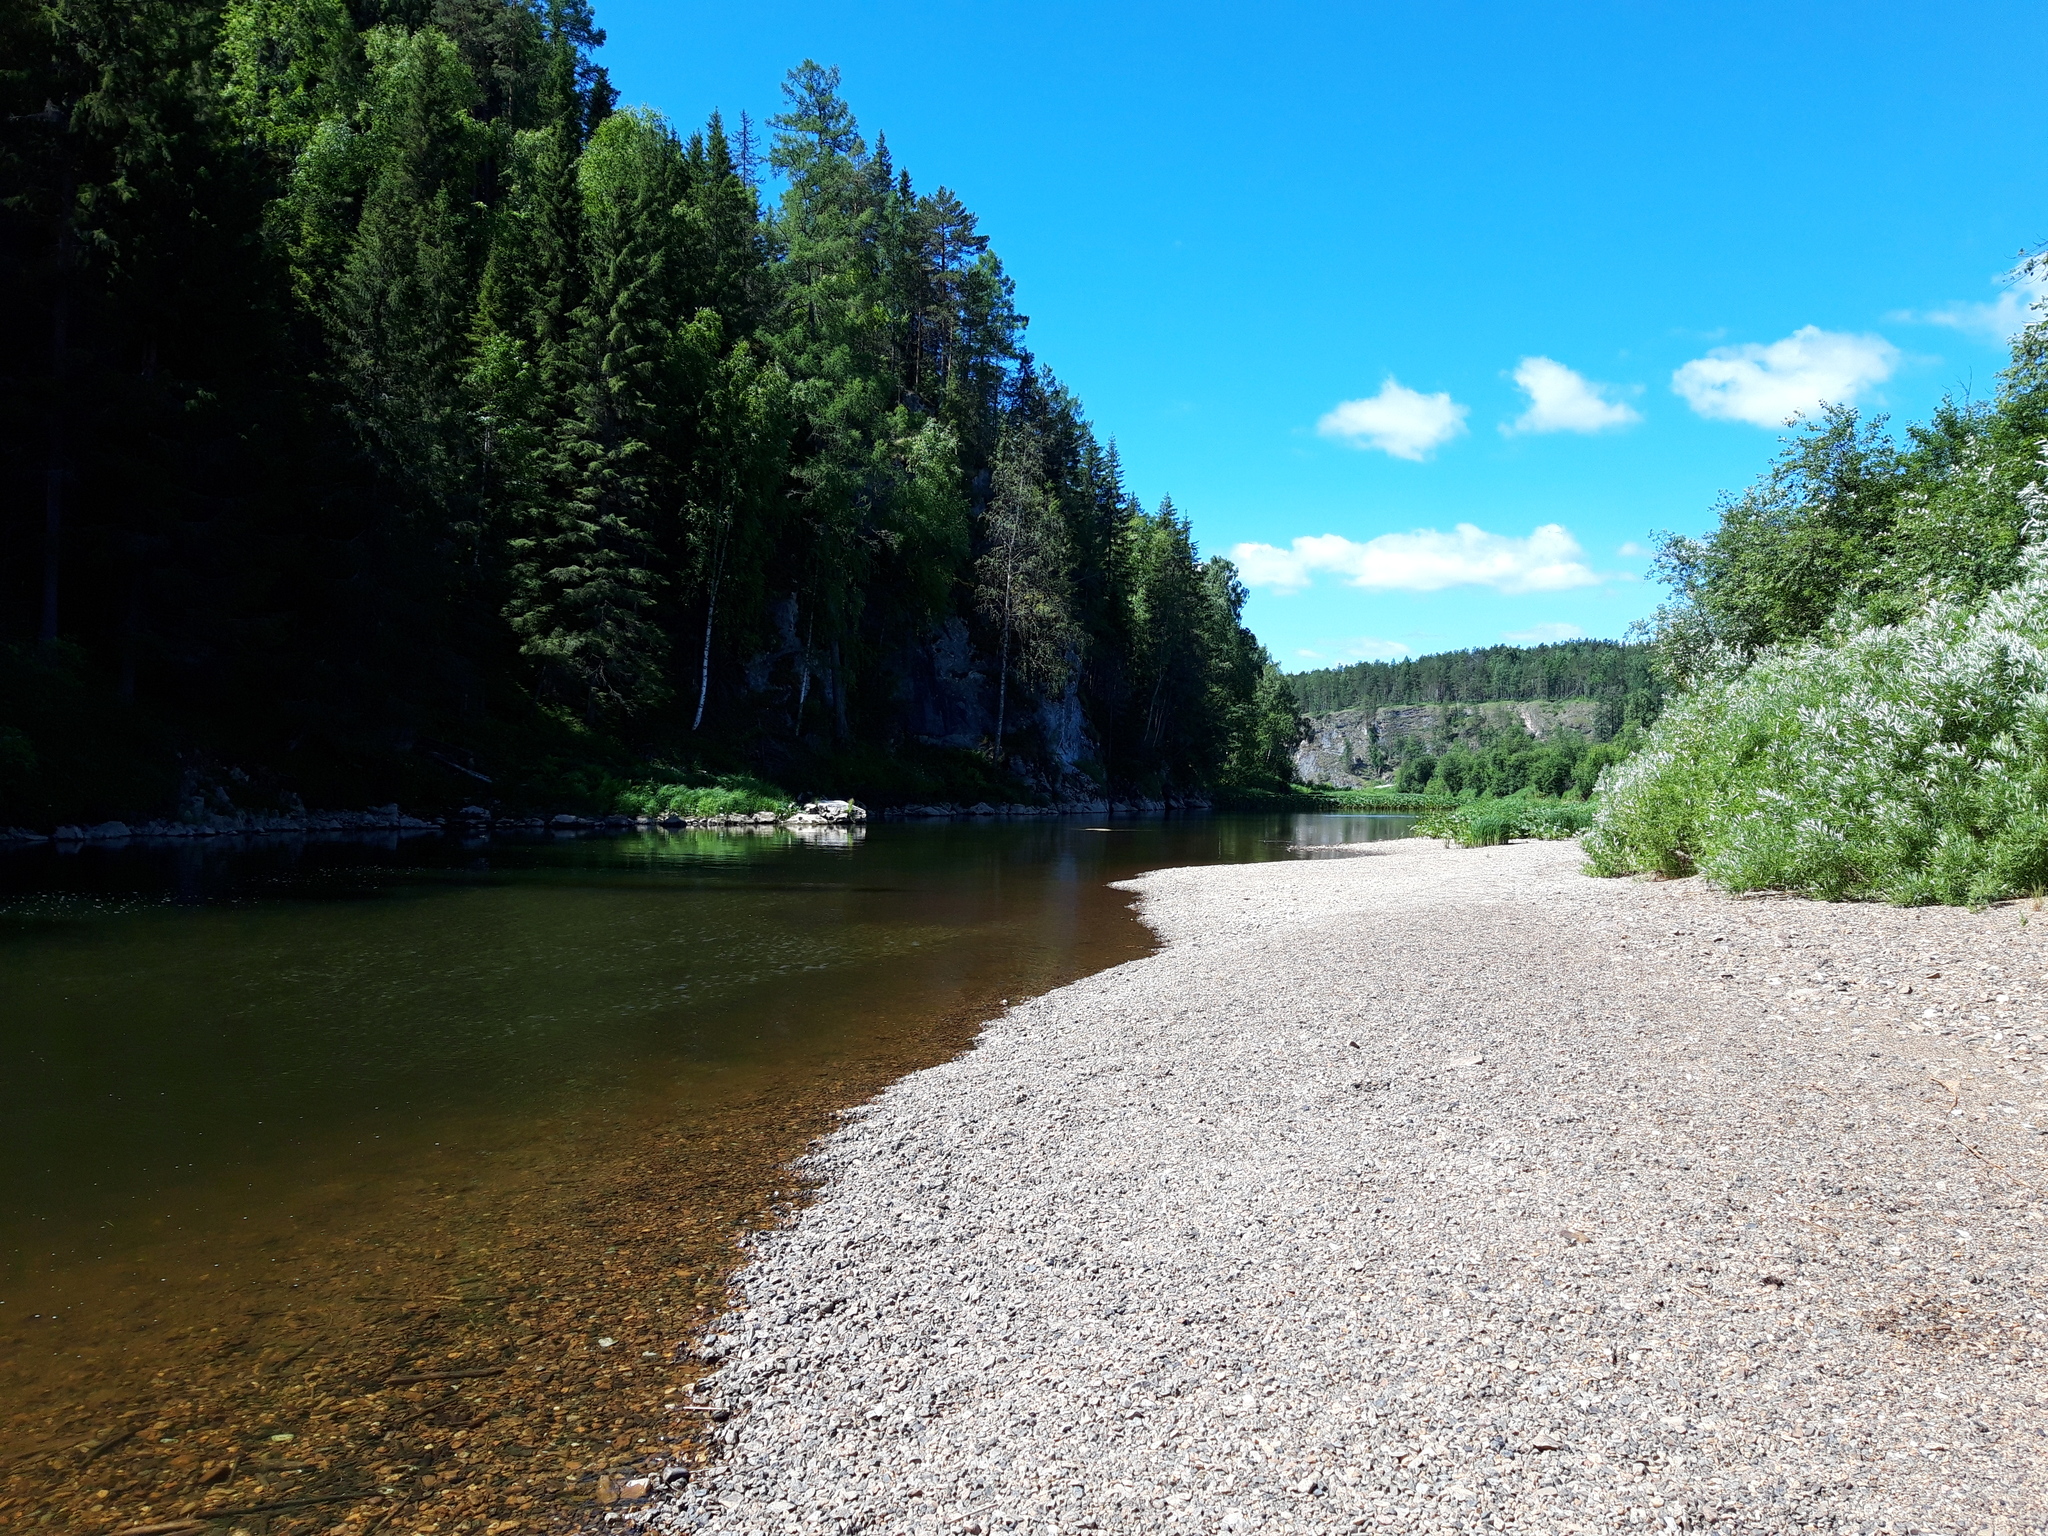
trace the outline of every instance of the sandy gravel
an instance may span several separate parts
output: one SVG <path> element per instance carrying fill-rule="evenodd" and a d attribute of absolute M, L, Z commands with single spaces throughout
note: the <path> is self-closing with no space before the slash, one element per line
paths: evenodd
<path fill-rule="evenodd" d="M 727 1460 L 643 1513 L 662 1529 L 698 1532 L 1735 1531 L 2048 1531 L 2043 1191 L 2048 1189 L 2048 914 L 1843 907 L 1583 877 L 1569 843 L 1457 852 L 1415 840 L 1336 860 L 1167 871 L 1137 883 L 1164 950 L 1011 1011 L 962 1059 L 904 1080 L 855 1117 L 815 1158 L 824 1193 L 789 1226 L 762 1239 L 705 1387 L 724 1410 Z"/>

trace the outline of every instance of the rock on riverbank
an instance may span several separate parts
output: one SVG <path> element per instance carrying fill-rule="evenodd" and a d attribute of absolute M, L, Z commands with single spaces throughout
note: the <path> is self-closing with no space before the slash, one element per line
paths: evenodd
<path fill-rule="evenodd" d="M 867 810 L 850 800 L 809 801 L 783 810 L 691 817 L 671 813 L 655 816 L 615 814 L 590 817 L 567 812 L 549 816 L 500 816 L 481 806 L 465 806 L 450 816 L 424 819 L 402 812 L 396 804 L 360 811 L 272 814 L 249 812 L 207 814 L 188 820 L 110 821 L 89 825 L 62 825 L 47 833 L 21 828 L 0 828 L 0 844 L 124 844 L 134 840 L 332 835 L 415 835 L 453 830 L 467 834 L 499 832 L 546 832 L 558 834 L 641 829 L 730 828 L 852 828 L 867 821 Z"/>
<path fill-rule="evenodd" d="M 691 1532 L 1072 1531 L 2033 1531 L 2048 1521 L 2041 1462 L 2044 1238 L 2043 928 L 2020 914 L 1847 908 L 1583 878 L 1568 843 L 1458 852 L 1408 841 L 1342 860 L 1165 871 L 1135 883 L 1168 948 L 1010 1011 L 965 1058 L 902 1081 L 856 1115 L 812 1159 L 822 1197 L 757 1246 L 735 1310 L 710 1341 L 709 1400 L 729 1412 L 722 1465 L 638 1511 L 659 1529 Z"/>

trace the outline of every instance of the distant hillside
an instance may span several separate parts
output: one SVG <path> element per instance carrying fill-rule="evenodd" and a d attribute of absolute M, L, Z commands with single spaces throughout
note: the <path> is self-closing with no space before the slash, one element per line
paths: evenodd
<path fill-rule="evenodd" d="M 1633 714 L 1647 719 L 1655 714 L 1663 692 L 1650 670 L 1649 648 L 1602 640 L 1580 640 L 1528 647 L 1509 645 L 1439 653 L 1399 661 L 1363 662 L 1290 674 L 1289 679 L 1302 712 L 1312 716 L 1334 711 L 1395 705 L 1579 699 L 1626 701 L 1633 694 L 1639 701 Z"/>
<path fill-rule="evenodd" d="M 1447 767 L 1487 753 L 1498 759 L 1496 775 L 1526 780 L 1530 772 L 1587 779 L 1599 764 L 1586 756 L 1586 748 L 1633 735 L 1659 714 L 1664 697 L 1643 648 L 1606 641 L 1576 641 L 1535 647 L 1502 646 L 1304 672 L 1289 678 L 1310 729 L 1293 753 L 1297 779 L 1348 788 L 1398 777 L 1429 779 L 1448 753 Z M 1554 758 L 1558 761 L 1550 770 L 1535 766 Z M 1511 773 L 1504 768 L 1510 760 L 1523 764 Z"/>

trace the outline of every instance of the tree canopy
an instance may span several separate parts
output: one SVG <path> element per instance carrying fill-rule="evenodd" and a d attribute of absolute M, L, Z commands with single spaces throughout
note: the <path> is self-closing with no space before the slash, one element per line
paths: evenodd
<path fill-rule="evenodd" d="M 1929 420 L 1893 434 L 1886 419 L 1836 405 L 1790 422 L 1778 455 L 1753 485 L 1719 505 L 1716 528 L 1704 536 L 1662 535 L 1655 572 L 1673 591 L 1652 625 L 1662 662 L 1680 683 L 1743 666 L 1769 647 L 1899 622 L 1938 602 L 1970 604 L 2019 580 L 2025 549 L 2040 536 L 2044 509 L 2042 441 L 2048 430 L 2048 335 L 2038 322 L 2019 334 L 1995 396 L 1988 401 L 1946 399 Z"/>
<path fill-rule="evenodd" d="M 231 769 L 308 797 L 552 793 L 585 763 L 717 765 L 886 793 L 904 763 L 1049 792 L 1090 784 L 1156 794 L 1283 777 L 1296 722 L 1289 686 L 1239 620 L 1244 595 L 1226 561 L 1201 559 L 1179 510 L 1141 506 L 1080 404 L 1029 352 L 1011 281 L 971 211 L 946 187 L 922 192 L 841 95 L 838 71 L 807 60 L 789 73 L 761 184 L 753 125 L 737 145 L 718 114 L 687 132 L 647 109 L 621 110 L 593 51 L 603 38 L 583 0 L 40 0 L 5 12 L 0 265 L 16 321 L 0 340 L 0 473 L 5 473 L 0 818 L 114 813 Z"/>
<path fill-rule="evenodd" d="M 1410 704 L 1466 704 L 1499 701 L 1596 699 L 1611 706 L 1601 735 L 1612 735 L 1626 720 L 1644 724 L 1655 715 L 1661 694 L 1648 647 L 1601 640 L 1577 640 L 1535 646 L 1501 645 L 1387 661 L 1368 661 L 1292 674 L 1288 679 L 1303 710 L 1309 714 Z"/>

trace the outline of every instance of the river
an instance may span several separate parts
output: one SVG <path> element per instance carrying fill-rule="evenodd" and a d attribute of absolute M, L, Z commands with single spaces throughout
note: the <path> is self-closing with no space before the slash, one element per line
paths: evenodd
<path fill-rule="evenodd" d="M 696 1372 L 679 1350 L 718 1308 L 745 1236 L 801 1195 L 785 1168 L 840 1113 L 902 1073 L 954 1055 L 1001 1005 L 1146 952 L 1151 940 L 1111 882 L 1155 867 L 1287 857 L 1407 832 L 1408 817 L 1223 816 L 883 825 L 857 832 L 687 832 L 608 837 L 27 851 L 0 860 L 0 1525 L 101 1531 L 225 1512 L 235 1529 L 288 1532 L 507 1518 L 559 1526 L 643 1469 L 705 1454 L 669 1409 Z"/>

